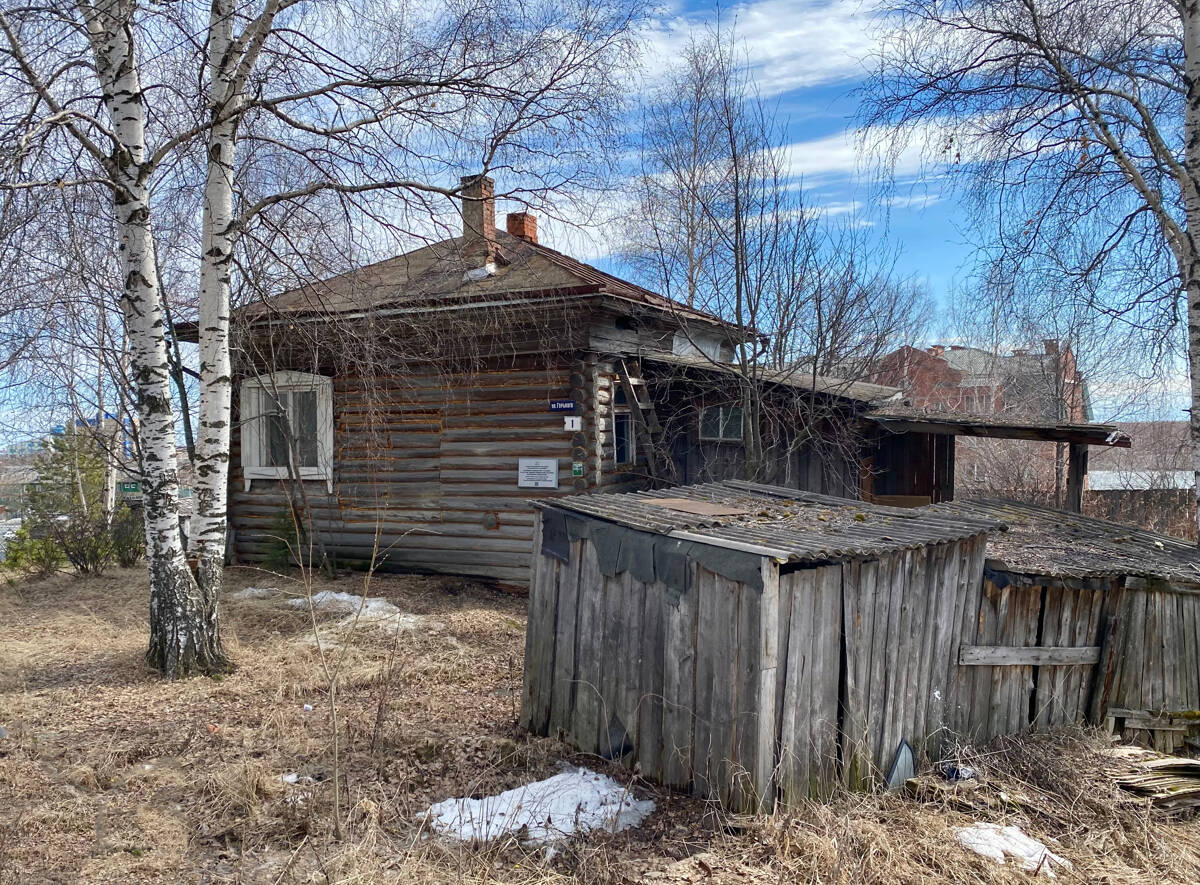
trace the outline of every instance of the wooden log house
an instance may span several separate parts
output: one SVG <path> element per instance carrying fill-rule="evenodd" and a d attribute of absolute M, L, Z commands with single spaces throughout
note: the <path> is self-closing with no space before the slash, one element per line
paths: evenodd
<path fill-rule="evenodd" d="M 528 498 L 643 488 L 672 481 L 742 476 L 737 379 L 729 362 L 740 336 L 730 324 L 595 269 L 538 242 L 536 219 L 526 212 L 509 214 L 505 230 L 496 230 L 492 181 L 480 176 L 466 180 L 462 235 L 243 307 L 234 316 L 238 375 L 229 508 L 235 558 L 252 561 L 278 554 L 296 511 L 308 532 L 300 542 L 343 565 L 373 560 L 384 568 L 481 576 L 512 584 L 527 584 L 535 515 Z M 764 380 L 776 420 L 763 475 L 782 485 L 845 494 L 857 485 L 860 465 L 852 446 L 830 447 L 818 456 L 809 440 L 853 428 L 872 403 L 898 396 L 893 388 L 794 374 Z M 195 338 L 195 326 L 179 325 L 180 338 Z"/>

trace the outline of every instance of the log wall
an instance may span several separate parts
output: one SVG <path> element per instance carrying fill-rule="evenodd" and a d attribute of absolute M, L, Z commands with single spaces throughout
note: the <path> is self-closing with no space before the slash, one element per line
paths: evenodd
<path fill-rule="evenodd" d="M 237 457 L 231 471 L 231 516 L 238 558 L 256 561 L 278 546 L 279 523 L 287 521 L 289 492 L 301 508 L 311 511 L 320 545 L 343 561 L 367 561 L 376 548 L 386 567 L 482 576 L 514 583 L 527 583 L 534 516 L 528 498 L 575 493 L 572 466 L 572 434 L 563 430 L 563 415 L 548 410 L 548 400 L 572 397 L 574 365 L 520 356 L 450 380 L 435 371 L 363 377 L 334 377 L 334 493 L 328 494 L 324 481 L 303 483 L 303 495 L 293 483 L 255 479 L 247 492 Z M 559 458 L 559 490 L 521 488 L 516 484 L 519 457 Z"/>

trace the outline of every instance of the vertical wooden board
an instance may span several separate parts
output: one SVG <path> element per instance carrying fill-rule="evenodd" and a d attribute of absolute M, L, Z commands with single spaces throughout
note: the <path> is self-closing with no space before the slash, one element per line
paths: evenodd
<path fill-rule="evenodd" d="M 758 767 L 756 752 L 758 745 L 758 710 L 760 691 L 761 639 L 760 629 L 761 607 L 761 591 L 741 583 L 732 584 L 735 594 L 735 612 L 732 620 L 735 630 L 732 642 L 732 659 L 734 666 L 731 681 L 734 691 L 730 712 L 733 717 L 730 762 L 732 782 L 731 806 L 741 811 L 751 811 L 757 807 L 758 793 L 755 777 Z"/>
<path fill-rule="evenodd" d="M 584 752 L 595 753 L 599 750 L 598 738 L 601 714 L 601 665 L 604 637 L 604 577 L 600 571 L 595 549 L 590 542 L 584 542 L 581 549 L 577 611 L 579 642 L 577 647 L 575 697 L 571 730 L 572 742 Z"/>
<path fill-rule="evenodd" d="M 1103 591 L 1096 589 L 1085 589 L 1080 591 L 1081 604 L 1073 644 L 1077 647 L 1097 646 L 1099 642 L 1099 628 L 1100 614 L 1103 607 Z M 1068 722 L 1075 724 L 1085 722 L 1087 717 L 1087 707 L 1091 685 L 1097 664 L 1074 667 L 1068 698 L 1067 709 Z"/>
<path fill-rule="evenodd" d="M 542 606 L 539 578 L 542 570 L 545 566 L 541 563 L 540 548 L 540 513 L 534 529 L 534 550 L 531 565 L 531 581 L 529 595 L 527 601 L 527 617 L 521 707 L 519 726 L 530 731 L 532 721 L 540 716 L 540 711 L 536 710 L 537 674 L 534 663 L 537 658 L 535 652 L 538 641 L 537 628 Z"/>
<path fill-rule="evenodd" d="M 569 733 L 573 716 L 576 680 L 575 663 L 579 639 L 578 622 L 579 576 L 583 540 L 576 540 L 569 545 L 570 557 L 566 563 L 554 562 L 558 572 L 558 587 L 555 626 L 555 652 L 550 705 L 549 734 L 561 737 Z"/>
<path fill-rule="evenodd" d="M 857 726 L 856 742 L 858 774 L 857 786 L 867 786 L 875 776 L 871 721 L 871 696 L 874 677 L 874 636 L 878 599 L 880 592 L 880 560 L 869 560 L 861 563 L 859 574 L 859 613 L 860 621 L 858 650 L 856 656 L 858 663 L 859 679 L 858 708 L 855 714 Z"/>
<path fill-rule="evenodd" d="M 618 644 L 622 660 L 618 671 L 620 679 L 615 702 L 619 715 L 635 745 L 638 739 L 636 731 L 639 718 L 639 706 L 642 695 L 641 681 L 643 652 L 642 648 L 643 630 L 642 620 L 644 607 L 644 585 L 634 579 L 632 573 L 626 571 L 619 575 L 621 612 L 619 623 L 624 633 Z"/>
<path fill-rule="evenodd" d="M 759 800 L 756 812 L 765 813 L 773 807 L 775 796 L 775 769 L 777 761 L 777 683 L 782 681 L 780 674 L 780 653 L 778 625 L 780 614 L 778 565 L 769 557 L 763 557 L 761 565 L 763 587 L 760 596 L 760 609 L 757 627 L 760 636 L 759 647 L 757 716 L 756 724 L 754 781 Z"/>
<path fill-rule="evenodd" d="M 1024 613 L 1024 631 L 1023 645 L 1034 646 L 1038 644 L 1039 619 L 1042 607 L 1042 594 L 1040 589 L 1027 595 Z M 1032 727 L 1031 709 L 1034 699 L 1035 684 L 1033 666 L 1025 667 L 1025 678 L 1018 702 L 1020 706 L 1019 728 L 1025 730 Z"/>
<path fill-rule="evenodd" d="M 698 610 L 695 655 L 695 697 L 693 743 L 693 793 L 702 796 L 716 796 L 720 786 L 710 781 L 710 758 L 712 747 L 714 681 L 718 678 L 716 655 L 719 651 L 718 628 L 716 622 L 719 603 L 714 574 L 692 563 L 691 567 L 696 584 Z"/>
<path fill-rule="evenodd" d="M 547 734 L 550 716 L 551 692 L 554 668 L 555 619 L 559 565 L 556 559 L 539 554 L 535 562 L 536 580 L 531 586 L 527 624 L 526 656 L 522 708 L 522 719 L 531 732 L 541 735 Z M 540 551 L 540 524 L 535 530 L 535 550 Z"/>
<path fill-rule="evenodd" d="M 977 739 L 986 741 L 996 736 L 999 725 L 997 712 L 1001 705 L 1006 705 L 1006 697 L 1001 694 L 1003 683 L 1000 672 L 1001 668 L 993 667 L 978 667 L 983 684 L 977 691 L 981 701 L 980 731 Z M 1001 588 L 990 582 L 985 582 L 984 593 L 987 600 L 983 612 L 985 618 L 986 634 L 980 638 L 979 645 L 1007 644 L 1004 634 L 1007 619 L 1008 587 Z"/>
<path fill-rule="evenodd" d="M 880 713 L 882 719 L 881 742 L 876 752 L 876 765 L 885 774 L 889 769 L 901 736 L 904 708 L 904 691 L 906 675 L 902 669 L 908 657 L 906 648 L 911 630 L 911 600 L 908 586 L 912 570 L 912 555 L 910 551 L 898 551 L 893 558 L 890 580 L 889 630 L 882 636 L 886 654 L 885 675 L 886 679 L 885 698 Z"/>
<path fill-rule="evenodd" d="M 1178 609 L 1176 601 L 1176 594 L 1164 591 L 1159 594 L 1162 600 L 1163 613 L 1162 618 L 1162 680 L 1164 699 L 1164 708 L 1168 710 L 1183 709 L 1178 686 L 1180 680 L 1179 675 Z"/>
<path fill-rule="evenodd" d="M 667 785 L 687 789 L 692 783 L 692 756 L 695 710 L 696 653 L 698 604 L 693 572 L 689 569 L 686 573 L 688 584 L 675 599 L 669 590 L 666 595 L 666 642 L 664 666 L 663 731 L 663 780 Z"/>
<path fill-rule="evenodd" d="M 1042 731 L 1049 729 L 1053 720 L 1056 695 L 1057 668 L 1049 666 L 1038 667 L 1035 700 L 1035 713 L 1033 727 Z M 1060 586 L 1049 586 L 1044 589 L 1041 617 L 1041 632 L 1038 644 L 1047 647 L 1059 646 L 1059 630 L 1063 600 L 1064 588 Z"/>
<path fill-rule="evenodd" d="M 983 563 L 987 535 L 979 535 L 963 543 L 955 617 L 953 623 L 947 667 L 950 675 L 950 693 L 948 703 L 948 722 L 951 732 L 958 735 L 969 735 L 971 726 L 971 715 L 974 704 L 974 668 L 961 666 L 958 661 L 962 646 L 975 644 L 979 623 L 979 613 Z"/>
<path fill-rule="evenodd" d="M 713 681 L 709 725 L 709 769 L 710 789 L 716 788 L 715 794 L 728 806 L 731 800 L 735 758 L 734 726 L 737 718 L 738 690 L 736 640 L 738 630 L 737 611 L 739 584 L 722 576 L 712 575 L 711 580 L 715 593 L 713 646 Z"/>
<path fill-rule="evenodd" d="M 634 584 L 642 593 L 641 627 L 642 639 L 642 657 L 639 684 L 637 739 L 639 765 L 644 776 L 660 781 L 664 780 L 663 767 L 664 684 L 665 670 L 664 658 L 667 647 L 666 620 L 666 586 L 660 582 L 649 584 Z"/>
<path fill-rule="evenodd" d="M 822 797 L 830 795 L 837 782 L 837 742 L 839 681 L 841 662 L 842 606 L 842 565 L 837 564 L 818 568 L 815 591 L 812 660 L 812 685 L 810 713 L 812 749 L 811 771 L 815 782 L 809 792 Z"/>
<path fill-rule="evenodd" d="M 929 654 L 931 663 L 929 680 L 926 689 L 928 693 L 924 730 L 926 736 L 936 736 L 934 745 L 929 747 L 930 751 L 939 755 L 948 737 L 946 730 L 949 723 L 948 708 L 952 691 L 953 674 L 949 662 L 949 650 L 956 627 L 960 594 L 960 578 L 962 563 L 961 549 L 965 542 L 940 543 L 934 595 L 934 638 Z"/>
<path fill-rule="evenodd" d="M 1061 604 L 1057 626 L 1056 643 L 1069 646 L 1073 641 L 1080 591 L 1076 589 L 1064 588 L 1061 595 Z M 1053 702 L 1049 719 L 1051 727 L 1066 724 L 1068 715 L 1067 706 L 1070 682 L 1070 667 L 1053 667 Z"/>
<path fill-rule="evenodd" d="M 945 553 L 942 545 L 928 545 L 919 552 L 918 562 L 923 561 L 923 567 L 914 581 L 914 588 L 924 599 L 919 622 L 921 642 L 914 671 L 916 675 L 911 723 L 909 729 L 915 747 L 927 754 L 929 749 L 925 742 L 928 737 L 927 720 L 931 698 L 933 678 L 933 653 L 936 642 L 937 625 L 940 605 L 941 574 L 944 567 Z"/>
<path fill-rule="evenodd" d="M 813 600 L 816 572 L 810 568 L 781 577 L 781 584 L 785 579 L 790 586 L 792 606 L 788 644 L 786 681 L 783 701 L 780 749 L 780 792 L 786 802 L 794 803 L 808 799 L 811 778 L 810 774 L 811 742 L 809 714 L 811 690 L 811 654 L 814 623 Z"/>
<path fill-rule="evenodd" d="M 1123 612 L 1125 616 L 1124 635 L 1120 658 L 1120 673 L 1110 700 L 1110 706 L 1130 709 L 1139 708 L 1144 699 L 1141 694 L 1141 681 L 1142 659 L 1144 655 L 1144 641 L 1146 594 L 1143 589 L 1124 588 L 1123 593 Z"/>
<path fill-rule="evenodd" d="M 1092 725 L 1101 725 L 1105 722 L 1108 707 L 1120 678 L 1120 670 L 1125 638 L 1125 622 L 1124 607 L 1121 599 L 1123 592 L 1114 581 L 1111 589 L 1102 593 L 1098 639 L 1100 650 L 1099 660 L 1095 667 L 1087 705 L 1087 722 Z"/>
<path fill-rule="evenodd" d="M 1141 681 L 1146 708 L 1156 711 L 1163 707 L 1163 699 L 1161 675 L 1162 671 L 1161 658 L 1162 654 L 1161 593 L 1154 591 L 1146 591 L 1145 647 L 1147 652 L 1143 658 L 1143 669 Z"/>
<path fill-rule="evenodd" d="M 1185 709 L 1200 710 L 1200 654 L 1197 649 L 1200 644 L 1200 596 L 1192 594 L 1180 594 L 1180 599 L 1184 609 L 1184 616 L 1182 620 L 1182 642 L 1183 646 L 1181 660 L 1185 672 L 1189 674 L 1188 697 Z"/>
<path fill-rule="evenodd" d="M 843 564 L 843 653 L 845 657 L 845 671 L 842 683 L 840 703 L 843 711 L 842 728 L 842 744 L 843 752 L 842 785 L 856 787 L 860 784 L 862 765 L 862 740 L 863 724 L 861 718 L 864 706 L 862 696 L 866 677 L 862 672 L 862 660 L 866 656 L 869 671 L 869 653 L 863 654 L 862 576 L 863 566 L 862 561 L 854 560 Z"/>
<path fill-rule="evenodd" d="M 899 629 L 902 596 L 903 558 L 901 553 L 895 552 L 880 558 L 879 563 L 872 644 L 872 669 L 867 720 L 869 731 L 869 752 L 873 768 L 883 776 L 891 759 L 884 760 L 884 746 L 888 739 L 888 716 L 895 689 L 895 637 Z"/>

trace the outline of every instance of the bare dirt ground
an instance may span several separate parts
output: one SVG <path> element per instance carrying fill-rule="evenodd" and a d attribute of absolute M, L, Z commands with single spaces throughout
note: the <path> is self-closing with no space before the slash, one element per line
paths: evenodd
<path fill-rule="evenodd" d="M 231 568 L 224 606 L 224 639 L 238 669 L 220 680 L 162 681 L 144 666 L 147 594 L 143 571 L 115 572 L 100 578 L 14 579 L 0 589 L 0 773 L 0 882 L 423 883 L 679 882 L 986 883 L 1028 881 L 1031 875 L 974 855 L 955 843 L 952 828 L 981 820 L 1016 824 L 1073 862 L 1058 878 L 1066 882 L 1200 882 L 1200 827 L 1195 820 L 1171 821 L 1123 795 L 1097 771 L 1094 736 L 1073 733 L 1006 741 L 966 755 L 984 773 L 980 783 L 901 796 L 844 796 L 767 818 L 730 820 L 710 805 L 645 784 L 623 769 L 574 755 L 562 743 L 526 736 L 517 729 L 525 601 L 466 580 L 376 575 L 368 595 L 385 597 L 407 615 L 398 633 L 361 623 L 352 634 L 337 625 L 338 615 L 320 616 L 329 662 L 339 667 L 335 746 L 328 682 L 307 609 L 286 604 L 305 592 L 295 577 Z M 446 797 L 489 794 L 553 774 L 562 760 L 603 770 L 657 802 L 657 811 L 638 829 L 571 842 L 552 857 L 510 841 L 467 847 L 428 836 L 421 811 Z M 311 589 L 362 593 L 362 576 L 317 582 Z M 237 598 L 246 587 L 274 588 L 262 598 Z M 340 826 L 334 825 L 335 772 Z"/>

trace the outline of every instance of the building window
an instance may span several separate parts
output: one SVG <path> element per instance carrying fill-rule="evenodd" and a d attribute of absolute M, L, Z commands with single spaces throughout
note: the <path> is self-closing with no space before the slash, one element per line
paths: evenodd
<path fill-rule="evenodd" d="M 712 441 L 742 441 L 742 408 L 737 406 L 711 406 L 702 409 L 700 420 L 700 439 Z"/>
<path fill-rule="evenodd" d="M 332 494 L 332 380 L 324 376 L 288 371 L 273 373 L 246 380 L 241 386 L 241 457 L 247 491 L 253 479 L 276 479 L 294 477 L 309 480 L 325 480 L 328 491 Z"/>
<path fill-rule="evenodd" d="M 613 427 L 614 465 L 632 465 L 635 461 L 635 445 L 633 424 L 628 402 L 623 386 L 618 383 L 614 385 L 613 400 Z"/>

